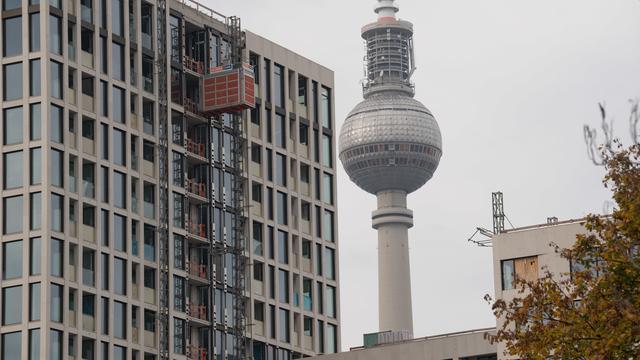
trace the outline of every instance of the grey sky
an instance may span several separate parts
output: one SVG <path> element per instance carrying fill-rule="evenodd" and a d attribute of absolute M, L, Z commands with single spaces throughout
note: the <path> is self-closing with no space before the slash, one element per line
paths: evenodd
<path fill-rule="evenodd" d="M 489 306 L 482 300 L 485 293 L 494 293 L 490 250 L 473 247 L 465 241 L 477 225 L 491 227 L 490 192 L 503 190 L 507 215 L 516 226 L 545 222 L 548 215 L 565 219 L 581 217 L 589 212 L 601 212 L 609 194 L 600 185 L 603 169 L 594 167 L 587 158 L 581 131 L 582 123 L 598 124 L 597 102 L 605 100 L 616 121 L 618 134 L 627 136 L 627 99 L 640 96 L 640 2 L 633 0 L 400 0 L 400 17 L 414 22 L 417 69 L 414 78 L 418 99 L 432 110 L 442 129 L 444 152 L 438 171 L 428 184 L 409 198 L 409 207 L 414 209 L 416 226 L 410 231 L 415 332 L 416 337 L 495 325 Z M 337 127 L 361 98 L 363 44 L 360 38 L 360 26 L 375 20 L 372 0 L 206 0 L 207 4 L 225 14 L 241 16 L 245 27 L 335 70 Z M 339 201 L 342 349 L 362 344 L 362 333 L 377 331 L 377 290 L 376 235 L 370 226 L 370 214 L 375 205 L 374 197 L 355 187 L 339 165 Z"/>

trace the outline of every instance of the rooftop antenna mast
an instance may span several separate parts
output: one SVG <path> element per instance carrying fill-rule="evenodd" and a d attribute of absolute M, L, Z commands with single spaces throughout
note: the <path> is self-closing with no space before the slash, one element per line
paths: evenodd
<path fill-rule="evenodd" d="M 483 227 L 477 227 L 475 231 L 467 241 L 475 244 L 480 247 L 492 247 L 492 241 L 493 237 L 505 231 L 505 219 L 513 229 L 513 226 L 504 213 L 504 208 L 503 193 L 499 191 L 492 193 L 492 205 L 493 227 L 493 232 Z"/>

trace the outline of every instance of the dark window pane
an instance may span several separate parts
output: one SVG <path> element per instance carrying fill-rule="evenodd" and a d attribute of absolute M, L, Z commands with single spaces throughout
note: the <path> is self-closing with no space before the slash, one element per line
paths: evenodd
<path fill-rule="evenodd" d="M 22 53 L 22 19 L 19 15 L 18 17 L 8 18 L 3 19 L 4 26 L 3 27 L 4 40 L 3 43 L 3 56 L 8 57 L 18 55 Z"/>
<path fill-rule="evenodd" d="M 3 88 L 4 92 L 4 100 L 7 101 L 21 99 L 22 97 L 23 90 L 22 86 L 23 82 L 22 75 L 22 71 L 23 67 L 21 62 L 17 63 L 11 64 L 4 66 Z"/>

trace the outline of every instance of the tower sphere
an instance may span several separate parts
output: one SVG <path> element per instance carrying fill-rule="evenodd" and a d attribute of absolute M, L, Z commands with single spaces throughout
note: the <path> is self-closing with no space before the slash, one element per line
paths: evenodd
<path fill-rule="evenodd" d="M 421 103 L 403 92 L 384 91 L 373 93 L 355 107 L 346 118 L 341 130 L 339 142 L 339 156 L 351 180 L 364 190 L 373 194 L 386 190 L 400 190 L 411 193 L 423 186 L 433 175 L 439 163 L 442 152 L 442 141 L 439 127 L 431 112 Z"/>

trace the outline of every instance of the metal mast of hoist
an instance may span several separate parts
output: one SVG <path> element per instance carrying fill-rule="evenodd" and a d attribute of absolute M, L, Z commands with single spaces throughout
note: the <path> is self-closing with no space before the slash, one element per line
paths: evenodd
<path fill-rule="evenodd" d="M 168 112 L 167 53 L 167 21 L 166 0 L 157 0 L 157 40 L 156 65 L 158 84 L 158 112 L 159 134 L 158 155 L 159 159 L 159 220 L 157 229 L 159 244 L 159 307 L 157 316 L 159 332 L 159 359 L 168 360 L 170 352 L 169 341 L 169 243 L 168 220 L 169 203 L 168 184 L 169 179 L 168 148 L 169 127 L 168 122 Z"/>

